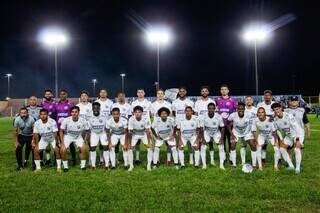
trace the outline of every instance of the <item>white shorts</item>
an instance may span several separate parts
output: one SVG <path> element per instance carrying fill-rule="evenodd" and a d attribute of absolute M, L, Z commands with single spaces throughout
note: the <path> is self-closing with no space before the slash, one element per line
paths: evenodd
<path fill-rule="evenodd" d="M 216 132 L 213 136 L 211 135 L 206 131 L 204 131 L 204 138 L 207 143 L 209 143 L 213 138 L 213 141 L 217 144 L 219 144 L 221 139 L 221 134 L 220 132 Z"/>
<path fill-rule="evenodd" d="M 145 135 L 132 135 L 131 144 L 131 146 L 135 146 L 138 141 L 139 140 L 140 140 L 144 143 L 143 144 L 147 145 L 148 143 L 148 139 L 147 134 L 143 134 Z"/>
<path fill-rule="evenodd" d="M 254 138 L 253 134 L 251 133 L 253 132 L 250 132 L 243 136 L 239 136 L 237 133 L 233 132 L 233 134 L 234 134 L 236 138 L 236 142 L 238 142 L 240 140 L 248 141 L 249 140 L 253 140 Z"/>
<path fill-rule="evenodd" d="M 82 137 L 80 135 L 79 137 L 75 139 L 71 137 L 70 137 L 67 135 L 65 135 L 64 138 L 64 144 L 66 148 L 70 148 L 69 147 L 71 143 L 75 143 L 75 145 L 79 148 L 83 146 L 84 145 L 84 141 Z"/>
<path fill-rule="evenodd" d="M 166 142 L 168 142 L 166 143 L 170 146 L 176 146 L 176 142 L 175 139 L 171 140 L 157 140 L 156 138 L 155 142 L 155 146 L 157 147 L 161 147 L 165 141 Z"/>
<path fill-rule="evenodd" d="M 294 138 L 286 136 L 285 136 L 283 140 L 283 142 L 284 144 L 290 146 L 288 147 L 292 147 L 296 142 L 296 137 L 292 137 Z M 304 137 L 300 138 L 302 137 L 299 137 L 299 141 L 302 146 L 304 146 Z"/>
<path fill-rule="evenodd" d="M 90 137 L 90 147 L 96 147 L 98 145 L 99 141 L 102 146 L 107 146 L 108 144 L 107 137 L 105 132 L 103 132 L 99 134 L 95 133 L 96 132 L 91 132 Z"/>
<path fill-rule="evenodd" d="M 187 138 L 183 136 L 181 136 L 181 140 L 182 144 L 181 147 L 185 147 L 187 144 L 188 141 L 192 147 L 197 146 L 196 142 L 197 136 L 195 135 Z"/>
<path fill-rule="evenodd" d="M 39 148 L 39 150 L 45 150 L 51 143 L 52 148 L 55 149 L 56 143 L 56 141 L 55 140 L 51 141 L 47 141 L 42 139 L 41 138 L 38 144 Z"/>
<path fill-rule="evenodd" d="M 123 147 L 125 144 L 125 136 L 124 134 L 120 135 L 112 134 L 111 137 L 111 142 L 112 146 L 116 146 L 119 142 L 120 140 L 120 143 Z"/>
<path fill-rule="evenodd" d="M 269 143 L 273 145 L 273 146 L 275 145 L 275 141 L 274 137 L 268 138 L 262 135 L 258 135 L 258 139 L 256 140 L 258 140 L 258 144 L 261 146 L 265 144 L 268 144 Z"/>

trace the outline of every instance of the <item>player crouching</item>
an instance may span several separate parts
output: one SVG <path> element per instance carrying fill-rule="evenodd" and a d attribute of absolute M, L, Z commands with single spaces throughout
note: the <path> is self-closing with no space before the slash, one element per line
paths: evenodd
<path fill-rule="evenodd" d="M 139 139 L 140 140 L 141 140 L 147 149 L 147 170 L 151 172 L 151 166 L 153 158 L 153 153 L 151 140 L 151 136 L 150 123 L 149 119 L 142 117 L 143 109 L 141 106 L 135 106 L 133 110 L 134 114 L 129 120 L 128 127 L 129 132 L 128 137 L 128 141 L 130 141 L 131 142 L 129 148 L 129 167 L 128 171 L 132 171 L 134 167 L 133 164 L 133 150 Z"/>
<path fill-rule="evenodd" d="M 41 166 L 40 164 L 41 160 L 40 153 L 45 150 L 46 150 L 47 147 L 51 145 L 55 152 L 56 156 L 57 167 L 57 171 L 60 172 L 61 170 L 61 161 L 59 149 L 58 138 L 58 133 L 57 135 L 58 130 L 57 126 L 56 121 L 49 117 L 48 114 L 48 110 L 44 109 L 40 109 L 40 119 L 35 122 L 33 132 L 33 136 L 34 142 L 33 142 L 35 162 L 36 168 L 35 172 L 40 171 L 41 171 Z"/>
<path fill-rule="evenodd" d="M 163 107 L 158 110 L 158 117 L 155 117 L 155 119 L 152 124 L 152 131 L 155 137 L 155 143 L 153 159 L 154 168 L 156 168 L 156 166 L 159 160 L 160 150 L 160 148 L 163 144 L 165 142 L 172 152 L 174 163 L 177 169 L 179 168 L 178 165 L 178 156 L 175 138 L 175 122 L 173 118 L 172 117 L 168 117 L 170 113 L 169 109 L 165 107 Z"/>
<path fill-rule="evenodd" d="M 79 107 L 75 106 L 74 105 L 71 109 L 71 116 L 64 119 L 61 125 L 59 133 L 60 138 L 61 142 L 61 150 L 60 148 L 61 156 L 63 161 L 64 171 L 67 172 L 68 170 L 68 165 L 67 150 L 69 147 L 71 143 L 76 143 L 75 144 L 80 150 L 80 159 L 81 161 L 80 166 L 82 170 L 86 170 L 86 155 L 85 151 L 84 138 L 86 141 L 88 134 L 88 132 L 89 128 L 87 123 L 84 119 L 79 117 L 79 111 L 80 111 Z"/>
<path fill-rule="evenodd" d="M 112 168 L 113 169 L 115 169 L 116 165 L 116 160 L 115 147 L 118 145 L 119 141 L 122 147 L 124 164 L 125 169 L 128 169 L 128 149 L 127 151 L 128 146 L 127 144 L 128 124 L 127 119 L 121 116 L 120 109 L 116 107 L 112 109 L 112 117 L 108 120 L 106 125 L 108 141 L 109 141 L 109 147 L 111 147 L 110 152 L 110 157 Z"/>

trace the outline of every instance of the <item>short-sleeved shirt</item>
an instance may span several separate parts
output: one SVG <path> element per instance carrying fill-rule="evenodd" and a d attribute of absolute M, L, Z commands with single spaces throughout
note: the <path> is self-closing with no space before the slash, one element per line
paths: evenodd
<path fill-rule="evenodd" d="M 40 116 L 40 110 L 43 108 L 40 106 L 32 106 L 29 105 L 25 107 L 29 110 L 28 111 L 29 116 L 31 116 L 36 120 L 38 120 Z"/>
<path fill-rule="evenodd" d="M 207 114 L 208 110 L 208 104 L 210 103 L 214 103 L 215 105 L 215 101 L 210 98 L 209 98 L 205 101 L 201 99 L 200 99 L 195 102 L 195 106 L 194 110 L 198 115 L 200 117 L 206 114 Z"/>
<path fill-rule="evenodd" d="M 71 115 L 71 108 L 73 107 L 73 103 L 67 100 L 68 101 L 63 102 L 59 101 L 55 106 L 56 115 L 56 119 L 58 127 L 59 129 L 63 120 Z"/>
<path fill-rule="evenodd" d="M 169 139 L 169 136 L 172 135 L 175 127 L 176 126 L 174 118 L 170 117 L 167 117 L 166 121 L 163 121 L 160 117 L 156 117 L 152 124 L 152 128 L 154 129 L 155 133 L 161 137 L 161 139 L 165 140 Z"/>
<path fill-rule="evenodd" d="M 208 114 L 203 117 L 200 121 L 200 127 L 202 127 L 206 133 L 207 133 L 211 136 L 212 136 L 216 133 L 220 131 L 220 127 L 221 128 L 225 126 L 223 121 L 222 116 L 217 113 L 216 112 L 212 118 L 210 118 Z"/>
<path fill-rule="evenodd" d="M 100 134 L 104 132 L 107 120 L 106 116 L 100 114 L 97 116 L 96 116 L 93 114 L 87 118 L 87 120 L 89 127 L 90 131 L 96 133 L 96 134 Z"/>
<path fill-rule="evenodd" d="M 45 110 L 49 110 L 48 111 L 49 116 L 53 119 L 56 119 L 56 102 L 52 101 L 54 100 L 50 101 L 44 100 L 41 104 L 42 108 L 47 109 Z"/>
<path fill-rule="evenodd" d="M 136 106 L 141 106 L 143 109 L 143 117 L 148 119 L 150 122 L 150 116 L 151 106 L 151 102 L 146 99 L 143 99 L 143 101 L 141 101 L 138 99 L 134 101 L 131 104 L 131 110 L 133 115 L 134 112 L 133 111 Z"/>
<path fill-rule="evenodd" d="M 132 131 L 133 135 L 144 135 L 146 129 L 150 129 L 151 125 L 150 122 L 151 121 L 146 118 L 142 117 L 141 120 L 138 121 L 135 116 L 131 116 L 129 120 L 128 127 L 129 131 Z"/>
<path fill-rule="evenodd" d="M 29 116 L 25 119 L 23 119 L 19 116 L 17 116 L 14 120 L 13 126 L 19 130 L 18 134 L 26 136 L 32 136 L 33 132 L 33 126 L 35 122 L 35 119 L 31 116 Z"/>
<path fill-rule="evenodd" d="M 194 108 L 194 103 L 190 99 L 186 98 L 183 100 L 182 100 L 179 98 L 177 98 L 177 99 L 173 101 L 172 106 L 172 111 L 175 111 L 175 115 L 177 120 L 179 120 L 183 119 L 184 116 L 185 118 L 185 108 L 188 106 L 192 107 L 193 110 Z"/>
<path fill-rule="evenodd" d="M 106 125 L 106 129 L 110 130 L 111 133 L 117 135 L 121 135 L 125 134 L 125 129 L 129 128 L 128 127 L 128 120 L 126 118 L 122 117 L 120 117 L 118 122 L 115 121 L 113 117 L 112 117 L 107 121 Z"/>
<path fill-rule="evenodd" d="M 275 116 L 274 121 L 277 128 L 278 129 L 282 131 L 286 135 L 284 136 L 293 137 L 301 137 L 302 135 L 301 127 L 299 125 L 293 115 L 285 112 L 283 112 L 283 117 L 281 118 Z"/>
<path fill-rule="evenodd" d="M 218 112 L 222 117 L 225 125 L 228 125 L 228 118 L 230 114 L 236 111 L 237 105 L 237 100 L 231 97 L 225 98 L 223 96 L 219 96 L 215 101 L 217 105 Z"/>
<path fill-rule="evenodd" d="M 132 115 L 131 109 L 131 105 L 127 103 L 121 104 L 117 102 L 118 103 L 114 103 L 111 108 L 111 110 L 114 108 L 119 108 L 121 116 L 122 117 L 128 119 L 130 118 L 128 117 Z"/>
<path fill-rule="evenodd" d="M 301 128 L 302 129 L 304 130 L 305 123 L 306 124 L 310 123 L 309 122 L 307 115 L 304 108 L 300 107 L 296 107 L 298 108 L 288 108 L 284 110 L 286 112 L 293 115 Z"/>
<path fill-rule="evenodd" d="M 58 132 L 57 124 L 55 120 L 51 118 L 48 118 L 47 122 L 45 123 L 40 119 L 35 122 L 34 126 L 33 133 L 41 135 L 40 136 L 42 141 L 43 140 L 47 141 L 51 141 L 55 140 L 54 135 L 57 131 Z"/>
<path fill-rule="evenodd" d="M 92 104 L 88 102 L 89 103 L 85 104 L 81 102 L 78 104 L 77 105 L 80 109 L 79 116 L 85 119 L 85 120 L 89 120 L 88 119 L 92 114 Z"/>
<path fill-rule="evenodd" d="M 267 117 L 268 116 L 269 116 L 273 117 L 274 115 L 274 113 L 272 109 L 271 110 L 271 106 L 274 102 L 275 101 L 271 101 L 270 104 L 266 104 L 263 100 L 263 102 L 261 102 L 257 104 L 257 108 L 263 107 L 265 109 Z"/>
<path fill-rule="evenodd" d="M 251 132 L 251 119 L 250 115 L 246 114 L 245 113 L 243 117 L 239 117 L 238 112 L 234 112 L 228 117 L 228 121 L 232 122 L 233 129 L 233 133 L 238 137 L 244 137 Z"/>
<path fill-rule="evenodd" d="M 158 110 L 163 107 L 168 108 L 170 111 L 171 113 L 172 109 L 171 103 L 168 102 L 164 100 L 165 101 L 160 102 L 157 100 L 151 104 L 151 112 L 155 117 L 159 117 L 158 114 Z"/>
<path fill-rule="evenodd" d="M 177 122 L 177 129 L 179 129 L 183 137 L 188 138 L 195 136 L 197 132 L 195 131 L 200 127 L 200 123 L 198 117 L 198 116 L 191 115 L 193 116 L 188 120 L 186 117 L 186 115 L 184 118 Z"/>
<path fill-rule="evenodd" d="M 101 99 L 97 99 L 99 100 L 96 100 L 96 102 L 100 103 L 100 114 L 102 114 L 107 117 L 108 120 L 111 116 L 111 108 L 113 104 L 113 101 L 109 99 L 107 99 L 103 101 Z"/>
<path fill-rule="evenodd" d="M 269 118 L 267 118 L 263 121 L 262 122 L 259 118 L 255 118 L 253 121 L 251 128 L 251 131 L 254 132 L 259 132 L 259 135 L 261 135 L 267 138 L 272 138 L 272 133 L 276 131 L 276 127 L 274 123 L 275 122 L 270 121 Z"/>
<path fill-rule="evenodd" d="M 245 109 L 245 113 L 250 115 L 250 116 L 253 120 L 256 116 L 257 118 L 257 108 L 254 106 L 253 105 L 250 109 L 246 107 Z"/>
<path fill-rule="evenodd" d="M 89 130 L 89 127 L 87 121 L 86 122 L 83 118 L 79 117 L 77 121 L 73 121 L 71 116 L 69 117 L 68 117 L 63 120 L 60 128 L 65 131 L 64 132 L 65 136 L 68 136 L 74 139 L 79 139 L 77 138 L 82 137 L 82 133 L 87 130 Z"/>

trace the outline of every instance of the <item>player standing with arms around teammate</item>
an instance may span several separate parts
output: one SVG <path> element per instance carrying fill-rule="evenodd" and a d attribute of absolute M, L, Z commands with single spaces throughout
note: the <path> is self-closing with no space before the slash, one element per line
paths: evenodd
<path fill-rule="evenodd" d="M 38 100 L 36 96 L 31 96 L 28 101 L 28 105 L 25 107 L 29 110 L 28 111 L 29 116 L 32 116 L 35 120 L 36 122 L 39 118 L 39 115 L 40 111 L 42 108 L 41 106 L 37 104 Z"/>
<path fill-rule="evenodd" d="M 193 108 L 194 108 L 194 103 L 190 99 L 186 97 L 187 93 L 186 87 L 182 86 L 180 88 L 179 86 L 178 98 L 172 102 L 172 113 L 176 120 L 180 120 L 184 118 L 185 116 L 185 107 L 189 106 Z"/>

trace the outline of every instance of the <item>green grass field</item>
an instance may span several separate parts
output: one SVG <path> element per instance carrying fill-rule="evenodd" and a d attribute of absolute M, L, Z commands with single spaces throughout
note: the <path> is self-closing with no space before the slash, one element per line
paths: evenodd
<path fill-rule="evenodd" d="M 162 166 L 156 170 L 147 173 L 144 164 L 135 168 L 133 172 L 129 173 L 120 168 L 112 172 L 107 172 L 100 168 L 94 172 L 90 170 L 82 171 L 78 167 L 71 167 L 68 173 L 57 174 L 53 168 L 47 169 L 40 173 L 33 173 L 30 168 L 19 172 L 15 171 L 16 167 L 14 149 L 14 144 L 12 140 L 11 127 L 12 122 L 8 119 L 0 119 L 0 212 L 104 212 L 108 211 L 115 212 L 127 212 L 131 211 L 142 212 L 271 212 L 320 212 L 320 119 L 310 116 L 312 135 L 312 139 L 306 142 L 303 163 L 303 171 L 299 176 L 282 168 L 280 172 L 274 172 L 272 164 L 273 153 L 270 148 L 268 154 L 268 165 L 264 171 L 247 174 L 242 173 L 240 166 L 236 169 L 231 169 L 227 164 L 227 171 L 222 171 L 215 167 L 210 167 L 206 171 L 189 167 L 184 170 L 180 171 Z M 144 152 L 141 159 L 146 159 L 146 153 Z M 161 158 L 166 159 L 163 151 Z M 247 155 L 250 159 L 249 149 Z M 215 157 L 219 156 L 216 152 Z"/>

